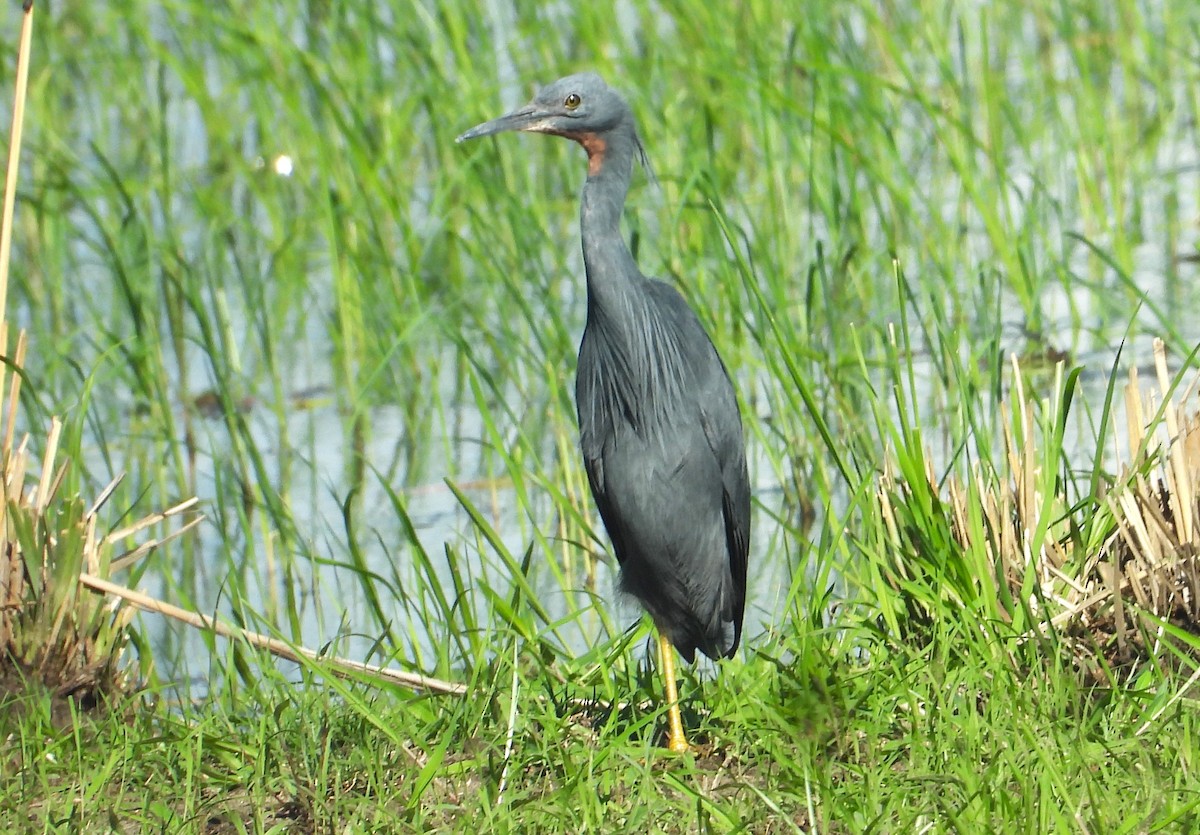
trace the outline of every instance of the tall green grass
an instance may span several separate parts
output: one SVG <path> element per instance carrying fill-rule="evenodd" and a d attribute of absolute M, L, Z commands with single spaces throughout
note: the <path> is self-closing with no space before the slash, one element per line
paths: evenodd
<path fill-rule="evenodd" d="M 313 668 L 276 667 L 242 646 L 140 623 L 167 708 L 125 727 L 86 726 L 44 758 L 43 705 L 33 697 L 5 757 L 25 765 L 5 797 L 69 814 L 63 786 L 127 785 L 109 806 L 131 816 L 147 773 L 170 773 L 175 796 L 137 813 L 143 827 L 195 826 L 214 808 L 258 832 L 286 819 L 299 826 L 481 827 L 506 830 L 1133 831 L 1168 828 L 1194 819 L 1195 712 L 1190 694 L 1138 735 L 1145 701 L 1180 693 L 1196 662 L 1147 663 L 1133 687 L 1089 688 L 1052 643 L 1010 657 L 1012 631 L 971 629 L 970 618 L 1020 617 L 1020 606 L 982 594 L 980 555 L 955 551 L 932 511 L 915 519 L 934 580 L 919 591 L 885 581 L 898 553 L 874 499 L 886 460 L 914 484 L 931 468 L 935 485 L 977 467 L 1001 473 L 1009 356 L 1067 358 L 1066 380 L 1034 372 L 1027 389 L 1048 398 L 1046 480 L 1069 479 L 1085 505 L 1111 483 L 1113 366 L 1149 361 L 1146 337 L 1159 334 L 1182 359 L 1200 338 L 1187 312 L 1195 306 L 1199 13 L 1188 3 L 1069 4 L 666 2 L 509 9 L 485 4 L 131 2 L 46 7 L 37 26 L 10 311 L 30 331 L 29 414 L 70 413 L 63 451 L 85 464 L 93 489 L 127 473 L 110 505 L 138 514 L 199 493 L 212 523 L 142 562 L 131 580 L 177 602 L 295 641 L 470 683 L 474 699 L 437 701 L 359 684 L 319 685 Z M 636 177 L 627 222 L 642 270 L 674 281 L 700 314 L 738 383 L 756 494 L 747 650 L 736 662 L 687 674 L 687 720 L 713 752 L 689 764 L 659 753 L 660 698 L 631 609 L 611 606 L 613 568 L 576 453 L 572 374 L 584 310 L 577 199 L 584 168 L 577 147 L 531 136 L 456 147 L 456 133 L 525 99 L 535 84 L 589 67 L 629 94 L 656 174 Z"/>

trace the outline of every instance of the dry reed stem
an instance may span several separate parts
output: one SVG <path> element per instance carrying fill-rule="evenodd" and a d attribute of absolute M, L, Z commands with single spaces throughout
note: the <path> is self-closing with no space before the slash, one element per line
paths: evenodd
<path fill-rule="evenodd" d="M 3 211 L 0 220 L 0 321 L 5 321 L 9 266 L 12 240 L 12 228 L 26 98 L 27 94 L 33 14 L 31 1 L 25 6 L 18 48 L 18 58 L 8 157 L 5 182 Z"/>
<path fill-rule="evenodd" d="M 167 616 L 199 629 L 209 630 L 223 637 L 243 640 L 253 646 L 266 650 L 275 655 L 299 663 L 305 659 L 330 668 L 332 672 L 340 674 L 364 674 L 374 676 L 397 684 L 427 691 L 461 696 L 468 691 L 465 685 L 396 669 L 373 665 L 333 656 L 324 656 L 310 649 L 293 645 L 281 640 L 230 625 L 209 616 L 189 611 L 95 576 L 83 573 L 79 578 L 81 583 L 95 590 L 118 597 L 141 609 Z"/>

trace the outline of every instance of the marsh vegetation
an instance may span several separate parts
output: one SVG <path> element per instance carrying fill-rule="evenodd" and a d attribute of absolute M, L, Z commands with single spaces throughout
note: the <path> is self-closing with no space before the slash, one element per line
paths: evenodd
<path fill-rule="evenodd" d="M 107 542 L 112 579 L 151 597 L 295 645 L 464 685 L 468 695 L 437 695 L 309 658 L 280 662 L 248 644 L 123 608 L 57 577 L 59 592 L 91 606 L 88 622 L 129 628 L 124 668 L 139 687 L 84 702 L 10 676 L 0 697 L 0 828 L 15 831 L 360 831 L 1141 832 L 1194 830 L 1197 820 L 1200 481 L 1195 390 L 1200 257 L 1200 5 L 1184 2 L 1065 3 L 697 2 L 549 5 L 132 1 L 38 6 L 8 293 L 8 330 L 27 332 L 14 436 L 29 436 L 30 465 L 7 483 L 9 532 L 31 555 L 67 545 L 47 527 L 12 528 L 22 487 L 67 509 L 51 519 L 80 540 L 149 525 Z M 533 86 L 579 69 L 594 69 L 630 95 L 656 177 L 636 175 L 626 224 L 642 271 L 675 282 L 700 316 L 734 377 L 746 420 L 755 514 L 744 650 L 731 662 L 693 667 L 683 680 L 684 717 L 700 753 L 680 758 L 661 748 L 664 713 L 636 607 L 613 598 L 613 567 L 576 450 L 573 369 L 585 308 L 576 206 L 585 165 L 579 148 L 529 138 L 456 147 L 455 134 L 527 98 Z M 18 13 L 0 25 L 5 55 L 17 55 Z M 158 546 L 179 528 L 194 496 L 204 522 Z"/>

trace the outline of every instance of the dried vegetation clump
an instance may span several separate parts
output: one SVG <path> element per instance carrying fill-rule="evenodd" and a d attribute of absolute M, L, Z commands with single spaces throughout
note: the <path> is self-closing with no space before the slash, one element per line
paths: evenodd
<path fill-rule="evenodd" d="M 80 576 L 108 577 L 111 571 L 133 561 L 160 542 L 153 539 L 114 557 L 118 543 L 195 505 L 194 499 L 110 533 L 98 534 L 99 511 L 118 483 L 112 482 L 89 507 L 79 495 L 63 495 L 71 461 L 58 459 L 62 423 L 52 418 L 40 462 L 33 455 L 28 432 L 17 441 L 17 419 L 26 339 L 22 331 L 12 354 L 0 366 L 0 391 L 7 390 L 0 423 L 0 682 L 2 690 L 22 689 L 31 684 L 41 685 L 57 696 L 69 696 L 86 706 L 126 688 L 129 680 L 120 662 L 129 640 L 129 629 L 134 610 L 118 598 L 110 599 L 81 585 Z M 6 329 L 0 322 L 0 353 L 8 344 Z"/>
<path fill-rule="evenodd" d="M 986 470 L 976 465 L 968 482 L 951 475 L 940 486 L 927 464 L 926 483 L 916 485 L 899 479 L 890 464 L 882 474 L 877 498 L 896 555 L 884 573 L 890 586 L 904 596 L 920 576 L 953 606 L 997 614 L 997 619 L 1024 625 L 1027 638 L 1052 632 L 1065 640 L 1081 667 L 1099 679 L 1109 670 L 1136 670 L 1145 659 L 1168 657 L 1173 653 L 1200 657 L 1200 562 L 1200 411 L 1194 383 L 1180 394 L 1168 371 L 1163 343 L 1155 341 L 1156 388 L 1144 390 L 1134 367 L 1123 390 L 1127 458 L 1117 451 L 1107 474 L 1099 464 L 1075 482 L 1063 472 L 1061 392 L 1040 404 L 1025 393 L 1016 359 L 1011 406 L 1005 406 L 1004 464 Z M 929 553 L 931 516 L 942 520 L 951 558 L 936 558 Z M 908 606 L 908 613 L 928 620 L 941 610 L 926 597 Z M 1068 486 L 1082 482 L 1091 487 L 1084 496 L 1069 495 Z"/>

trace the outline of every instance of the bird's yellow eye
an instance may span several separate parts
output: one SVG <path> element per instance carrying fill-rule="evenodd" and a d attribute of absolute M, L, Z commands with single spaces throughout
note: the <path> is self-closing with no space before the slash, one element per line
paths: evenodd
<path fill-rule="evenodd" d="M 575 93 L 572 93 L 567 95 L 564 101 L 564 107 L 569 110 L 574 110 L 578 108 L 581 103 L 581 99 L 579 95 Z"/>

